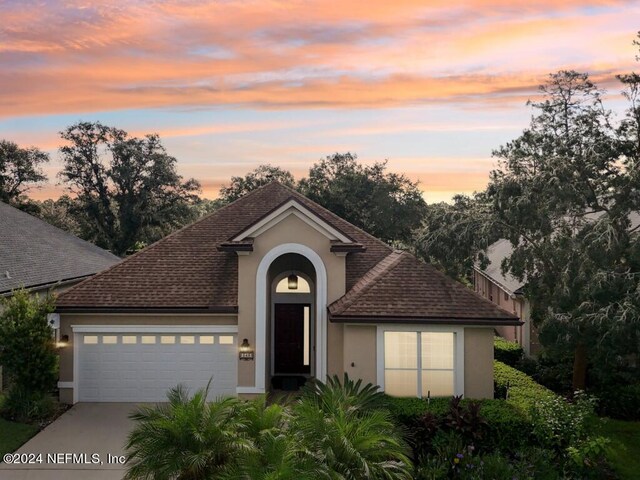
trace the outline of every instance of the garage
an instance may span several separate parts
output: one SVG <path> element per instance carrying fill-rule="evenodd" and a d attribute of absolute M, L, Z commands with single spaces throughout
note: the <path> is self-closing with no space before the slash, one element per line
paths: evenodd
<path fill-rule="evenodd" d="M 109 328 L 84 328 L 74 329 L 75 358 L 74 373 L 77 380 L 76 401 L 85 402 L 165 402 L 167 391 L 181 383 L 193 392 L 211 382 L 209 398 L 220 396 L 235 396 L 237 381 L 237 335 L 233 326 L 225 328 L 207 329 L 202 327 L 192 330 L 173 328 L 145 329 L 141 332 L 127 326 L 120 331 Z"/>

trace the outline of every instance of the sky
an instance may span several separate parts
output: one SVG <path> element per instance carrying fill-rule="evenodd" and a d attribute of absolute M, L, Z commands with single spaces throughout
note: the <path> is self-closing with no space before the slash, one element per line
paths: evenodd
<path fill-rule="evenodd" d="M 608 90 L 610 108 L 623 112 L 615 75 L 639 69 L 633 41 L 640 26 L 640 0 L 535 0 L 470 0 L 459 2 L 440 0 L 326 1 L 220 0 L 213 2 L 185 0 L 38 0 L 0 0 L 0 138 L 47 151 L 53 160 L 44 168 L 50 182 L 29 194 L 37 199 L 56 198 L 65 191 L 56 176 L 61 167 L 57 151 L 62 142 L 58 132 L 78 121 L 97 121 L 129 131 L 134 136 L 158 132 L 168 152 L 178 159 L 179 174 L 201 181 L 203 197 L 215 198 L 221 185 L 265 162 L 288 169 L 300 179 L 317 160 L 336 152 L 353 152 L 365 163 L 388 160 L 388 169 L 418 181 L 427 202 L 449 201 L 454 194 L 483 190 L 496 163 L 490 152 L 517 136 L 527 125 L 533 112 L 525 103 L 537 96 L 537 87 L 552 72 L 567 68 L 589 73 L 598 84 Z"/>

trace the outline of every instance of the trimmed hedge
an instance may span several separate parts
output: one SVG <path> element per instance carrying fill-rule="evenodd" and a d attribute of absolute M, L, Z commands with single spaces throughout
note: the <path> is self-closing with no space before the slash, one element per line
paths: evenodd
<path fill-rule="evenodd" d="M 524 354 L 523 348 L 516 342 L 508 341 L 501 337 L 494 337 L 494 359 L 511 366 L 515 366 L 523 358 Z"/>
<path fill-rule="evenodd" d="M 507 390 L 507 401 L 517 407 L 522 413 L 528 417 L 531 408 L 535 403 L 544 398 L 549 399 L 553 399 L 559 397 L 555 393 L 543 386 L 537 383 L 530 377 L 524 373 L 499 361 L 494 360 L 494 381 L 497 389 Z"/>

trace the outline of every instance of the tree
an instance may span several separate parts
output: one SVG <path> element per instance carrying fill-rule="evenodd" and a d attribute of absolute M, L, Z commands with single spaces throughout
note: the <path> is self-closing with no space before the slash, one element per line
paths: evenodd
<path fill-rule="evenodd" d="M 32 296 L 25 290 L 17 290 L 10 298 L 0 298 L 0 363 L 11 381 L 3 406 L 4 414 L 21 421 L 35 420 L 42 413 L 40 409 L 48 401 L 57 379 L 57 358 L 52 331 L 47 320 L 47 314 L 53 311 L 53 302 L 51 297 L 40 298 Z"/>
<path fill-rule="evenodd" d="M 73 212 L 79 208 L 76 200 L 67 195 L 63 195 L 55 200 L 49 199 L 42 201 L 31 200 L 30 204 L 33 210 L 32 214 L 44 221 L 54 226 L 77 236 L 82 236 L 85 230 L 89 230 L 89 226 L 81 226 L 76 215 Z"/>
<path fill-rule="evenodd" d="M 441 203 L 428 205 L 421 227 L 415 231 L 412 247 L 416 255 L 439 268 L 450 276 L 470 286 L 472 280 L 473 267 L 477 263 L 486 268 L 486 260 L 484 253 L 489 246 L 500 238 L 501 231 L 496 225 L 488 220 L 487 208 L 483 208 L 484 200 L 484 193 L 477 193 L 472 196 L 456 195 L 453 199 L 453 204 Z"/>
<path fill-rule="evenodd" d="M 417 183 L 412 182 L 403 175 L 386 172 L 386 162 L 377 162 L 370 166 L 358 163 L 356 155 L 349 153 L 341 154 L 337 153 L 323 159 L 311 167 L 308 177 L 300 181 L 299 188 L 304 195 L 371 234 L 387 242 L 395 241 L 407 244 L 411 241 L 413 229 L 419 226 L 426 207 Z"/>
<path fill-rule="evenodd" d="M 640 217 L 640 76 L 633 74 L 619 76 L 629 108 L 620 122 L 603 105 L 603 93 L 586 74 L 573 71 L 561 71 L 549 76 L 548 82 L 540 87 L 542 100 L 528 103 L 535 111 L 530 125 L 519 137 L 494 151 L 500 165 L 491 174 L 487 190 L 470 197 L 458 197 L 452 206 L 431 206 L 422 229 L 417 234 L 417 251 L 426 257 L 437 261 L 444 269 L 459 276 L 474 262 L 484 263 L 484 249 L 499 237 L 510 240 L 514 252 L 502 262 L 502 269 L 525 283 L 525 294 L 532 304 L 532 316 L 547 354 L 559 357 L 570 355 L 573 361 L 572 383 L 575 389 L 585 389 L 589 365 L 592 380 L 599 382 L 610 381 L 613 372 L 626 368 L 624 359 L 638 355 L 640 342 Z"/>
<path fill-rule="evenodd" d="M 235 176 L 231 178 L 230 185 L 221 187 L 219 199 L 223 204 L 229 203 L 243 196 L 252 191 L 273 181 L 277 181 L 292 188 L 295 188 L 295 181 L 291 173 L 279 167 L 267 164 L 261 165 L 242 177 Z"/>
<path fill-rule="evenodd" d="M 69 143 L 59 149 L 64 166 L 59 175 L 76 197 L 76 202 L 72 211 L 80 225 L 84 226 L 83 237 L 122 256 L 138 242 L 152 242 L 194 219 L 191 205 L 197 198 L 195 194 L 201 186 L 193 179 L 184 181 L 176 170 L 176 159 L 167 154 L 157 135 L 148 135 L 143 138 L 129 137 L 125 131 L 97 123 L 80 122 L 61 132 L 61 137 Z"/>
<path fill-rule="evenodd" d="M 20 203 L 19 198 L 31 188 L 47 180 L 41 168 L 43 164 L 49 161 L 49 155 L 34 147 L 28 148 L 21 148 L 15 143 L 1 139 L 0 144 L 0 201 L 13 204 Z"/>
<path fill-rule="evenodd" d="M 577 390 L 585 387 L 589 356 L 602 368 L 612 364 L 622 354 L 637 353 L 640 317 L 640 249 L 630 215 L 640 209 L 637 192 L 640 185 L 637 166 L 637 154 L 628 145 L 638 145 L 637 130 L 624 123 L 617 130 L 613 127 L 611 113 L 603 107 L 602 92 L 586 75 L 572 71 L 562 71 L 550 76 L 549 82 L 541 87 L 543 101 L 531 104 L 537 113 L 521 136 L 493 152 L 500 160 L 500 168 L 492 173 L 486 197 L 493 214 L 491 220 L 502 228 L 514 247 L 513 253 L 503 264 L 503 269 L 526 283 L 526 294 L 532 303 L 534 320 L 540 325 L 541 340 L 550 350 L 574 352 L 573 385 Z M 637 107 L 632 106 L 627 119 L 633 120 Z"/>

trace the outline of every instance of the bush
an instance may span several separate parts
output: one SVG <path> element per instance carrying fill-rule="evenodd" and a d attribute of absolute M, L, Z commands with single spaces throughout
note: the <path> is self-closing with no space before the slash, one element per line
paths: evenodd
<path fill-rule="evenodd" d="M 9 390 L 3 400 L 0 409 L 2 416 L 9 420 L 21 423 L 40 422 L 51 418 L 57 410 L 58 404 L 57 400 L 49 394 L 44 394 L 40 392 L 29 392 L 14 385 Z"/>
<path fill-rule="evenodd" d="M 524 354 L 523 348 L 518 343 L 514 342 L 508 341 L 501 337 L 494 337 L 494 359 L 502 362 L 513 367 L 515 367 L 519 361 L 523 358 Z"/>
<path fill-rule="evenodd" d="M 551 400 L 559 397 L 548 389 L 537 383 L 530 377 L 524 373 L 503 363 L 498 361 L 494 361 L 494 381 L 497 389 L 507 389 L 507 393 L 508 401 L 520 409 L 522 414 L 528 415 L 532 406 L 543 399 L 547 399 Z"/>
<path fill-rule="evenodd" d="M 591 432 L 592 421 L 595 416 L 595 398 L 587 395 L 582 392 L 576 392 L 573 404 L 560 397 L 550 399 L 544 398 L 531 407 L 531 414 L 534 427 L 534 433 L 541 446 L 555 449 L 560 452 L 570 447 L 574 447 L 586 440 Z"/>
<path fill-rule="evenodd" d="M 43 396 L 50 393 L 54 388 L 57 377 L 57 357 L 51 328 L 48 324 L 46 316 L 53 310 L 53 301 L 48 297 L 42 300 L 29 294 L 26 290 L 18 290 L 8 299 L 1 299 L 4 310 L 0 316 L 0 363 L 3 367 L 4 372 L 9 375 L 11 385 L 24 395 Z"/>
<path fill-rule="evenodd" d="M 600 415 L 622 420 L 635 421 L 640 420 L 640 383 L 636 384 L 613 386 L 602 392 L 599 396 L 600 401 L 598 411 Z"/>
<path fill-rule="evenodd" d="M 479 408 L 479 419 L 473 415 L 467 415 L 468 418 L 475 419 L 482 422 L 484 426 L 474 429 L 482 432 L 482 439 L 476 442 L 476 447 L 482 451 L 488 451 L 499 450 L 505 452 L 512 452 L 520 448 L 532 445 L 532 425 L 527 416 L 523 415 L 520 409 L 505 400 L 484 399 L 478 402 Z M 387 407 L 395 418 L 405 429 L 408 435 L 408 439 L 414 450 L 414 456 L 424 455 L 431 440 L 443 432 L 457 432 L 446 418 L 451 416 L 451 400 L 442 398 L 432 399 L 428 404 L 427 400 L 416 398 L 399 398 L 387 397 Z M 459 404 L 466 409 L 473 401 L 465 399 Z M 456 408 L 453 416 L 460 416 L 460 409 Z"/>

